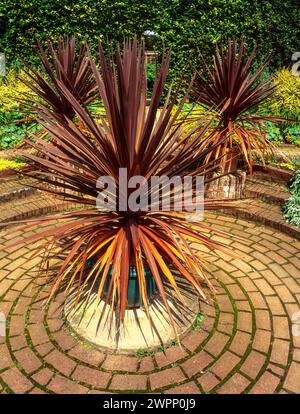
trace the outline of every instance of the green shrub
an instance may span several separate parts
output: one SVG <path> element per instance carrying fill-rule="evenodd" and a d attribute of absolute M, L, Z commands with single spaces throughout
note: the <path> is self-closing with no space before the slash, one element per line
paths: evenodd
<path fill-rule="evenodd" d="M 285 205 L 284 210 L 284 216 L 287 221 L 291 224 L 296 225 L 294 226 L 300 227 L 300 196 L 298 195 L 294 195 L 288 199 Z"/>
<path fill-rule="evenodd" d="M 18 144 L 25 138 L 27 137 L 29 132 L 33 133 L 41 128 L 37 123 L 30 121 L 28 122 L 24 121 L 25 114 L 13 112 L 8 113 L 0 114 L 0 149 L 7 149 L 15 147 Z"/>
<path fill-rule="evenodd" d="M 31 120 L 27 120 L 26 115 L 20 112 L 7 112 L 5 113 L 0 113 L 0 149 L 7 149 L 12 148 L 19 144 L 24 138 L 28 137 L 29 133 L 34 133 L 41 129 L 41 126 L 35 122 Z"/>
<path fill-rule="evenodd" d="M 283 132 L 284 138 L 286 142 L 294 144 L 300 146 L 300 122 L 296 122 L 298 123 L 292 123 L 288 126 L 283 129 Z"/>
<path fill-rule="evenodd" d="M 24 123 L 18 124 L 18 118 L 20 115 L 16 113 L 9 113 L 7 114 L 1 114 L 0 137 L 0 148 L 5 149 L 13 147 L 19 143 L 21 139 L 25 137 L 26 126 Z"/>
<path fill-rule="evenodd" d="M 284 140 L 280 127 L 277 123 L 269 122 L 265 122 L 266 132 L 267 136 L 267 140 L 271 141 L 274 143 L 282 143 Z"/>
<path fill-rule="evenodd" d="M 154 63 L 148 63 L 146 67 L 147 75 L 147 97 L 150 99 L 153 88 L 155 78 L 156 74 L 156 64 Z"/>
<path fill-rule="evenodd" d="M 298 170 L 295 174 L 293 178 L 292 182 L 290 186 L 291 193 L 295 195 L 295 194 L 299 196 L 300 196 L 300 170 Z"/>
<path fill-rule="evenodd" d="M 289 157 L 289 161 L 294 167 L 294 171 L 298 171 L 296 170 L 300 169 L 300 157 L 296 155 L 290 155 Z"/>
<path fill-rule="evenodd" d="M 292 224 L 298 227 L 300 227 L 300 168 L 295 174 L 292 183 L 290 187 L 291 195 L 291 196 L 286 202 L 284 206 L 284 216 L 287 221 Z"/>

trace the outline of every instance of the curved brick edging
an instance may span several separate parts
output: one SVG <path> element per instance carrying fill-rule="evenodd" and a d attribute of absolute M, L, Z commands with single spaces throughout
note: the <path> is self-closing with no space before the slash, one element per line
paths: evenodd
<path fill-rule="evenodd" d="M 1 228 L 2 228 L 15 224 L 10 222 L 15 222 L 29 218 L 36 217 L 57 212 L 78 208 L 78 205 L 73 203 L 60 200 L 41 192 L 37 192 L 24 198 L 19 198 L 3 202 L 5 203 L 0 203 L 0 220 Z"/>
<path fill-rule="evenodd" d="M 281 181 L 287 184 L 289 183 L 294 174 L 294 172 L 287 169 L 279 168 L 274 167 L 269 165 L 255 164 L 253 166 L 253 172 L 259 173 L 263 174 L 265 178 L 269 177 L 272 181 Z"/>
<path fill-rule="evenodd" d="M 245 191 L 245 199 L 235 201 L 234 208 L 229 207 L 223 210 L 224 214 L 229 214 L 238 217 L 245 218 L 259 222 L 284 232 L 299 239 L 300 229 L 288 224 L 282 217 L 281 207 L 286 199 L 290 196 L 285 187 L 276 182 L 270 183 L 262 181 L 259 174 L 255 174 L 247 179 Z M 19 220 L 35 216 L 61 211 L 65 209 L 76 208 L 76 204 L 60 200 L 44 192 L 38 191 L 35 189 L 34 193 L 30 192 L 30 188 L 26 188 L 26 180 L 23 188 L 19 185 L 20 180 L 8 180 L 11 184 L 10 194 L 0 192 L 0 222 L 6 222 Z M 258 165 L 254 165 L 254 170 L 259 171 L 272 172 L 273 179 L 277 177 L 274 171 L 281 170 L 271 167 Z M 14 183 L 17 187 L 18 191 L 13 190 Z M 8 209 L 8 201 L 12 202 Z M 1 196 L 4 196 L 2 201 Z"/>
<path fill-rule="evenodd" d="M 209 259 L 210 269 L 214 276 L 213 282 L 217 289 L 217 302 L 202 306 L 205 317 L 200 329 L 189 333 L 182 341 L 182 348 L 176 345 L 152 355 L 122 356 L 103 353 L 80 342 L 65 329 L 62 317 L 64 294 L 59 294 L 49 305 L 45 305 L 48 289 L 43 278 L 36 275 L 38 259 L 28 260 L 33 246 L 24 246 L 20 249 L 7 251 L 5 246 L 13 238 L 25 237 L 15 226 L 1 231 L 0 287 L 1 305 L 8 318 L 8 330 L 6 339 L 0 337 L 0 388 L 1 392 L 58 393 L 136 392 L 193 393 L 211 392 L 216 393 L 281 393 L 300 392 L 300 337 L 292 337 L 291 314 L 299 311 L 300 293 L 298 270 L 300 263 L 300 242 L 272 229 L 232 217 L 206 213 L 206 220 L 209 225 L 231 233 L 231 237 L 220 239 L 241 254 L 241 260 L 233 260 L 223 255 L 214 255 L 204 250 L 203 254 Z M 194 248 L 202 250 L 202 246 L 193 244 Z M 238 242 L 233 236 L 242 237 Z M 219 240 L 220 236 L 212 236 Z"/>
<path fill-rule="evenodd" d="M 277 206 L 274 206 L 258 200 L 250 200 L 246 199 L 237 201 L 233 206 L 222 210 L 223 214 L 228 214 L 238 218 L 242 218 L 263 224 L 272 228 L 280 231 L 292 237 L 294 237 L 300 240 L 300 229 L 295 226 L 291 225 L 283 219 L 281 207 Z"/>
<path fill-rule="evenodd" d="M 243 218 L 251 220 L 255 222 L 264 224 L 298 239 L 300 239 L 300 229 L 288 223 L 283 219 L 281 206 L 273 206 L 260 200 L 244 199 L 235 202 L 231 202 L 231 206 L 217 211 L 239 218 Z M 15 208 L 13 203 L 8 210 L 7 207 L 0 204 L 0 213 L 1 217 L 0 222 L 5 224 L 1 226 L 6 228 L 5 223 L 8 222 L 7 226 L 9 226 L 11 221 L 22 220 L 26 218 L 35 217 L 47 214 L 78 208 L 78 205 L 60 200 L 58 200 L 53 197 L 44 194 L 40 195 L 37 195 L 23 199 L 17 201 L 21 208 Z"/>

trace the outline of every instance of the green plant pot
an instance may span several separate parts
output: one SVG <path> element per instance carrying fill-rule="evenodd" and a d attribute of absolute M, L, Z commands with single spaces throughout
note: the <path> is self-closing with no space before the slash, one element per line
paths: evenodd
<path fill-rule="evenodd" d="M 128 292 L 128 299 L 127 308 L 131 309 L 134 308 L 139 308 L 143 304 L 139 289 L 139 283 L 138 279 L 137 270 L 135 266 L 131 266 L 129 269 Z M 157 286 L 154 278 L 149 268 L 145 266 L 144 269 L 144 273 L 146 284 L 146 288 L 147 296 L 149 300 L 154 297 L 157 291 Z M 108 273 L 103 289 L 103 298 L 105 299 L 106 295 L 107 295 L 111 279 L 112 278 L 113 268 L 111 267 Z M 89 265 L 93 265 L 92 261 L 90 261 Z"/>
<path fill-rule="evenodd" d="M 134 308 L 139 308 L 142 304 L 142 299 L 140 295 L 138 276 L 136 266 L 129 267 L 129 273 L 128 288 L 127 293 L 128 297 L 127 308 L 131 309 Z M 157 291 L 157 287 L 154 278 L 152 274 L 148 268 L 144 268 L 144 273 L 146 281 L 146 287 L 147 295 L 148 299 L 151 299 Z M 105 282 L 103 292 L 105 297 L 106 293 L 107 294 L 112 275 L 114 269 L 110 268 L 108 275 Z"/>

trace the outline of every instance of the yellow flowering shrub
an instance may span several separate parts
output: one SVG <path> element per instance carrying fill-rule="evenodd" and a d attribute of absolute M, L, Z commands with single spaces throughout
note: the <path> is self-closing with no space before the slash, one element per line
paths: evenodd
<path fill-rule="evenodd" d="M 293 144 L 300 145 L 300 76 L 295 76 L 290 69 L 285 68 L 276 72 L 274 75 L 273 81 L 277 88 L 276 92 L 267 107 L 267 114 L 276 117 L 286 118 L 289 121 L 282 121 L 268 126 L 267 133 L 268 139 L 274 142 L 285 142 Z"/>
<path fill-rule="evenodd" d="M 22 167 L 26 165 L 24 162 L 16 161 L 8 159 L 0 158 L 0 171 L 2 171 L 8 169 L 14 169 L 18 170 L 22 168 Z"/>
<path fill-rule="evenodd" d="M 272 103 L 272 108 L 275 113 L 288 113 L 297 117 L 300 117 L 300 76 L 294 76 L 290 69 L 285 69 L 285 68 L 278 71 L 274 76 L 274 83 L 277 87 L 276 97 L 274 99 Z"/>
<path fill-rule="evenodd" d="M 186 133 L 193 129 L 196 125 L 203 124 L 203 127 L 210 120 L 212 120 L 214 116 L 212 110 L 211 112 L 206 109 L 200 105 L 185 104 L 183 109 L 182 114 L 178 119 L 178 120 L 182 119 L 187 115 L 185 122 L 181 129 L 183 133 Z M 172 115 L 174 115 L 179 107 L 175 106 L 172 111 Z M 207 133 L 209 135 L 209 129 Z"/>
<path fill-rule="evenodd" d="M 11 69 L 4 78 L 0 77 L 0 112 L 15 112 L 19 110 L 20 104 L 18 100 L 27 98 L 25 97 L 29 95 L 34 97 L 34 93 L 25 85 L 21 81 L 17 79 L 17 74 L 15 70 Z M 26 76 L 21 70 L 20 75 L 26 79 Z"/>
<path fill-rule="evenodd" d="M 23 119 L 26 118 L 26 114 L 22 113 L 22 101 L 31 98 L 35 98 L 35 94 L 17 78 L 17 72 L 11 68 L 5 77 L 0 77 L 0 150 L 15 147 L 25 136 L 26 138 L 28 128 L 31 128 L 32 132 L 35 132 L 39 128 L 35 121 Z M 27 78 L 26 74 L 22 71 L 18 72 L 22 78 Z"/>

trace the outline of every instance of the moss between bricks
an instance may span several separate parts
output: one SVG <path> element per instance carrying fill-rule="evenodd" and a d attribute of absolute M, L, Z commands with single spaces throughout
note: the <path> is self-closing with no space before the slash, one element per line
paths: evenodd
<path fill-rule="evenodd" d="M 232 280 L 241 288 L 245 295 L 250 305 L 252 313 L 252 323 L 253 325 L 251 339 L 248 346 L 247 350 L 239 362 L 230 373 L 230 374 L 211 391 L 213 393 L 223 385 L 221 384 L 226 381 L 239 370 L 247 356 L 249 355 L 249 348 L 251 352 L 251 345 L 256 328 L 255 323 L 255 309 L 247 293 L 237 278 L 234 277 L 229 274 Z M 272 335 L 272 339 L 270 345 L 270 347 L 267 353 L 261 353 L 267 356 L 266 361 L 264 365 L 258 375 L 255 379 L 250 378 L 245 375 L 245 377 L 252 381 L 248 388 L 250 389 L 254 382 L 259 378 L 261 374 L 266 368 L 269 362 L 269 358 L 272 345 L 274 339 L 274 335 Z M 225 285 L 220 282 L 223 288 L 224 288 L 232 303 L 234 314 L 234 330 L 232 336 L 233 339 L 237 330 L 236 326 L 238 310 L 235 304 L 235 301 L 229 293 Z M 206 346 L 202 342 L 195 352 L 189 354 L 186 358 L 182 359 L 180 363 L 186 360 L 197 353 L 201 349 Z M 200 377 L 204 373 L 196 373 L 194 376 L 179 383 L 183 384 Z M 20 297 L 27 287 L 25 287 L 15 301 L 13 306 L 9 313 L 10 316 L 13 312 L 18 301 Z M 215 320 L 214 326 L 211 332 L 209 338 L 211 338 L 214 332 L 218 331 L 218 322 Z M 13 392 L 1 379 L 0 382 L 4 388 L 8 392 Z M 285 367 L 286 373 L 291 362 L 292 353 L 290 352 L 287 366 Z M 37 387 L 47 392 L 52 392 L 45 387 L 42 387 L 41 384 L 36 384 Z M 226 347 L 218 357 L 219 358 L 224 354 L 230 345 L 228 343 Z M 284 381 L 286 374 L 280 378 L 281 380 L 278 389 L 281 387 Z M 27 340 L 30 345 L 30 347 L 34 352 L 35 350 L 32 343 L 28 340 L 30 336 L 28 336 Z M 168 367 L 164 367 L 164 369 L 159 369 L 153 370 L 153 372 L 162 372 Z M 169 385 L 161 389 L 161 391 L 166 390 L 175 384 Z M 216 361 L 215 356 L 213 363 L 205 369 L 205 372 L 209 371 L 209 367 Z M 25 324 L 27 329 L 29 319 L 27 316 Z M 218 309 L 216 312 L 216 319 L 218 319 L 219 311 Z M 21 369 L 22 374 L 28 377 L 25 372 Z M 253 241 L 250 245 L 255 246 L 256 242 Z M 29 306 L 27 313 L 29 313 L 32 306 Z M 248 393 L 248 389 L 245 389 L 244 393 Z M 45 314 L 45 324 L 47 319 Z M 123 375 L 127 372 L 122 371 Z M 218 308 L 216 303 L 214 307 Z M 38 371 L 43 368 L 40 368 L 36 371 Z M 268 265 L 265 266 L 270 269 Z M 11 351 L 8 344 L 9 351 Z M 175 366 L 178 365 L 176 361 Z M 33 382 L 32 378 L 29 379 Z M 128 375 L 132 374 L 132 373 L 128 373 Z M 42 286 L 39 291 L 43 288 Z M 41 360 L 43 359 L 39 356 Z M 51 369 L 54 371 L 56 369 Z M 139 373 L 134 373 L 135 375 Z M 89 347 L 89 344 L 86 345 Z M 171 366 L 174 366 L 172 363 Z M 35 298 L 38 296 L 34 296 Z M 16 279 L 19 280 L 20 278 Z"/>

